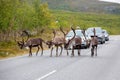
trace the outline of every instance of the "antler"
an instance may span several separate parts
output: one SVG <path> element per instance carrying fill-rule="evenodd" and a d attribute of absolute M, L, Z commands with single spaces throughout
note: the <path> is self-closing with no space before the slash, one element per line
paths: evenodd
<path fill-rule="evenodd" d="M 95 28 L 93 28 L 94 36 L 96 36 L 96 32 Z"/>
<path fill-rule="evenodd" d="M 55 38 L 56 34 L 56 30 L 54 29 L 53 28 L 53 33 L 54 35 L 53 40 Z"/>
<path fill-rule="evenodd" d="M 23 30 L 21 35 L 22 37 L 22 41 L 26 42 L 28 41 L 30 35 L 29 34 L 25 29 L 24 31 Z M 23 37 L 24 35 L 25 32 L 25 35 L 27 35 L 27 39 L 24 41 Z"/>
<path fill-rule="evenodd" d="M 71 28 L 74 33 L 74 35 L 72 39 L 74 39 L 76 35 L 75 30 L 75 29 L 71 27 Z"/>
<path fill-rule="evenodd" d="M 63 30 L 62 27 L 60 27 L 60 31 L 64 34 L 64 38 L 66 34 Z"/>
<path fill-rule="evenodd" d="M 18 42 L 17 38 L 21 36 L 21 33 L 19 32 L 14 32 L 14 41 L 17 42 Z"/>

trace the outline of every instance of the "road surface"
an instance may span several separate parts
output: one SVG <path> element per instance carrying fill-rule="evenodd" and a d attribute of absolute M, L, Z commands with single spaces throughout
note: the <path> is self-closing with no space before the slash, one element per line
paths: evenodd
<path fill-rule="evenodd" d="M 74 57 L 67 56 L 66 51 L 64 51 L 62 56 L 58 57 L 55 57 L 55 49 L 54 52 L 53 57 L 49 57 L 50 53 L 50 51 L 48 50 L 44 51 L 44 55 L 40 57 L 40 53 L 38 56 L 33 55 L 33 57 L 28 57 L 28 55 L 12 58 L 1 60 L 0 61 L 0 80 L 120 80 L 120 36 L 110 36 L 110 41 L 107 41 L 105 44 L 101 45 L 98 46 L 98 56 L 92 58 L 90 55 L 90 49 L 82 49 L 81 52 L 81 56 L 78 56 L 76 52 Z"/>

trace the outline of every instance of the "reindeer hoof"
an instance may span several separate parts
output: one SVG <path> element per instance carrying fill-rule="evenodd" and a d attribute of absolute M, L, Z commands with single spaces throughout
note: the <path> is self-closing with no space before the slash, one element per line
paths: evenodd
<path fill-rule="evenodd" d="M 29 55 L 28 57 L 33 57 Z"/>
<path fill-rule="evenodd" d="M 79 53 L 78 56 L 81 56 Z"/>
<path fill-rule="evenodd" d="M 71 53 L 71 57 L 74 57 L 73 53 L 72 55 Z"/>
<path fill-rule="evenodd" d="M 72 54 L 71 57 L 74 57 Z"/>
<path fill-rule="evenodd" d="M 93 55 L 90 56 L 93 57 Z"/>
<path fill-rule="evenodd" d="M 66 55 L 69 56 L 69 54 Z"/>

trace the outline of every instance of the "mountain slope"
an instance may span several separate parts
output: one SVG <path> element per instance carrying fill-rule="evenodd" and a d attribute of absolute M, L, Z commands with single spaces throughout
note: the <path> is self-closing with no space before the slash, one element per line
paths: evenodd
<path fill-rule="evenodd" d="M 66 10 L 75 11 L 90 12 L 107 13 L 115 13 L 119 14 L 120 12 L 120 5 L 118 4 L 106 2 L 104 2 L 96 0 L 40 0 L 43 2 L 47 2 L 50 9 L 61 10 Z"/>

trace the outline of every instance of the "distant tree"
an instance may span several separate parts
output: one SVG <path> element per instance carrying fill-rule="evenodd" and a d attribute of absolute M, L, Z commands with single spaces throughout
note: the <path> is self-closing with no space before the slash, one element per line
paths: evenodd
<path fill-rule="evenodd" d="M 5 30 L 11 28 L 13 28 L 15 17 L 18 4 L 18 0 L 0 0 L 0 30 Z"/>
<path fill-rule="evenodd" d="M 41 3 L 41 1 L 39 0 L 35 0 L 33 3 L 33 7 L 35 11 L 35 15 L 34 19 L 35 25 L 33 26 L 38 27 L 42 27 L 45 26 L 43 27 L 50 25 L 52 21 L 52 16 L 49 10 L 48 5 L 47 3 Z"/>

